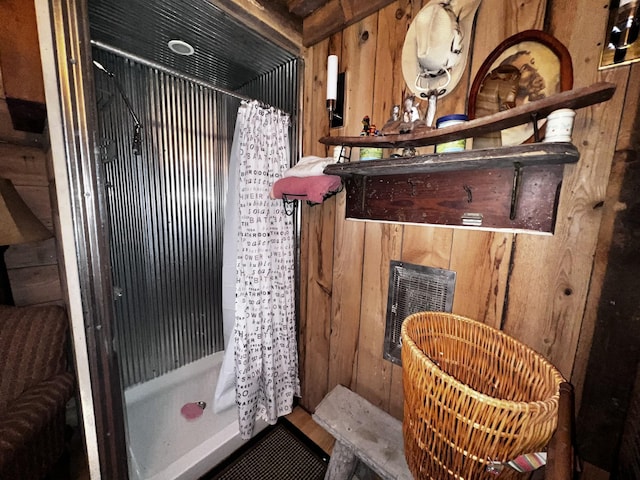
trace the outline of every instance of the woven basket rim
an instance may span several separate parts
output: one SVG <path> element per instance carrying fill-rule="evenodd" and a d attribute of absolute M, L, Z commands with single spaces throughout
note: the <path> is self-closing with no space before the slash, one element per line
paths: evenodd
<path fill-rule="evenodd" d="M 560 383 L 567 382 L 557 368 L 542 355 L 530 347 L 502 331 L 476 320 L 460 315 L 447 312 L 426 311 L 411 314 L 403 321 L 401 329 L 402 347 L 409 346 L 412 352 L 425 361 L 429 369 L 434 371 L 446 381 L 450 382 L 457 390 L 488 404 L 505 408 L 511 410 L 528 410 L 532 407 L 558 404 Z M 525 401 L 517 401 L 497 398 L 480 392 L 448 373 L 437 365 L 429 356 L 424 353 L 407 333 L 407 320 L 423 316 L 446 316 L 492 332 L 528 351 L 529 354 L 537 358 L 544 367 L 549 369 L 556 382 L 556 390 L 553 395 L 543 400 Z"/>

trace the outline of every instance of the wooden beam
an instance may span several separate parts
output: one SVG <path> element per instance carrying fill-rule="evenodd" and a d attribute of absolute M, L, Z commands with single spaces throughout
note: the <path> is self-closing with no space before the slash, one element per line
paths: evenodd
<path fill-rule="evenodd" d="M 296 55 L 300 54 L 302 39 L 302 24 L 301 20 L 288 13 L 278 2 L 251 0 L 208 0 L 225 12 L 264 37 L 269 39 L 286 50 Z"/>
<path fill-rule="evenodd" d="M 303 18 L 307 16 L 325 4 L 325 0 L 289 0 L 287 4 L 289 12 L 299 17 Z"/>
<path fill-rule="evenodd" d="M 2 48 L 0 52 L 0 59 L 2 66 L 2 78 L 6 97 L 37 102 L 44 104 L 45 100 L 37 30 L 36 24 L 34 3 L 17 0 L 7 0 L 0 2 L 0 44 Z"/>
<path fill-rule="evenodd" d="M 331 0 L 323 6 L 317 9 L 303 20 L 302 39 L 304 47 L 309 47 L 330 36 L 374 13 L 393 2 L 393 0 L 372 0 L 365 2 L 358 0 Z"/>
<path fill-rule="evenodd" d="M 46 119 L 46 113 L 42 72 L 34 3 L 17 0 L 0 1 L 0 46 L 0 58 L 4 95 L 14 130 L 40 134 L 44 131 Z"/>

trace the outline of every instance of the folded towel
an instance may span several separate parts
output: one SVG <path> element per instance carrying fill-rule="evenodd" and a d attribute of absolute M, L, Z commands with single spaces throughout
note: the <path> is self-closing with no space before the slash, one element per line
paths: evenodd
<path fill-rule="evenodd" d="M 330 164 L 336 163 L 336 159 L 332 157 L 328 157 L 306 156 L 301 159 L 294 167 L 290 168 L 283 173 L 283 177 L 306 177 L 322 175 L 325 167 Z"/>
<path fill-rule="evenodd" d="M 341 177 L 333 175 L 321 175 L 310 177 L 287 177 L 277 180 L 274 184 L 271 191 L 271 197 L 275 199 L 298 200 L 306 200 L 312 203 L 322 203 L 324 199 L 340 191 L 342 187 Z"/>

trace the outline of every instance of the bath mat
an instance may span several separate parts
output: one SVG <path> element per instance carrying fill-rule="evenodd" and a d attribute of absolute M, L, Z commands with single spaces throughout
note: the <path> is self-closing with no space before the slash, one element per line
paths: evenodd
<path fill-rule="evenodd" d="M 268 427 L 253 438 L 220 465 L 206 475 L 200 480 L 250 480 L 254 479 L 267 480 L 320 480 L 324 479 L 329 459 L 327 454 L 287 420 L 281 418 L 276 425 Z"/>

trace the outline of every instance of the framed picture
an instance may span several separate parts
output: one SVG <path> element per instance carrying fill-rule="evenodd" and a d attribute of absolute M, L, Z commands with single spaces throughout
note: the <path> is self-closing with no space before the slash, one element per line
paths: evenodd
<path fill-rule="evenodd" d="M 636 0 L 611 0 L 609 7 L 609 17 L 603 47 L 600 65 L 600 69 L 608 68 L 628 64 L 633 62 L 640 61 L 640 40 L 638 40 L 640 29 L 640 1 Z"/>
<path fill-rule="evenodd" d="M 551 35 L 539 30 L 527 30 L 519 33 L 503 41 L 487 58 L 480 68 L 472 84 L 469 97 L 468 114 L 470 119 L 489 115 L 571 89 L 573 85 L 573 73 L 571 57 L 565 46 Z M 534 130 L 533 122 L 515 127 L 474 139 L 474 149 L 495 146 L 510 146 L 532 141 Z M 537 125 L 542 131 L 545 120 L 540 120 Z"/>

